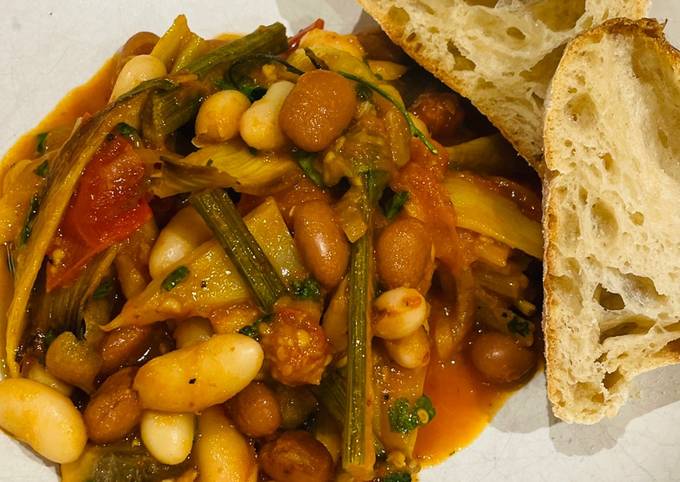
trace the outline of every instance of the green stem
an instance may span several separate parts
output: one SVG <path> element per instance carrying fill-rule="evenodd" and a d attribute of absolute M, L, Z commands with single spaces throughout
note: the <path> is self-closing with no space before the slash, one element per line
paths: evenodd
<path fill-rule="evenodd" d="M 368 228 L 367 232 L 352 245 L 349 276 L 349 306 L 347 382 L 343 440 L 343 468 L 348 472 L 358 477 L 363 477 L 372 472 L 375 459 L 373 447 L 372 415 L 371 406 L 372 368 L 370 314 L 373 292 L 373 268 L 372 264 L 373 248 L 373 233 L 371 228 L 375 201 L 372 195 L 373 176 L 370 171 L 361 176 L 363 187 L 362 208 Z"/>
<path fill-rule="evenodd" d="M 287 290 L 277 273 L 248 229 L 233 203 L 226 192 L 220 188 L 195 194 L 191 197 L 190 202 L 203 218 L 231 260 L 249 285 L 261 309 L 266 313 L 271 313 L 274 304 Z"/>
<path fill-rule="evenodd" d="M 374 91 L 383 97 L 395 106 L 399 112 L 403 115 L 409 127 L 411 134 L 420 139 L 427 148 L 432 154 L 438 154 L 438 150 L 430 141 L 427 137 L 414 123 L 404 106 L 383 89 L 353 74 L 342 71 L 337 72 L 337 73 L 348 79 L 355 81 Z"/>
<path fill-rule="evenodd" d="M 261 26 L 253 33 L 232 41 L 210 52 L 191 62 L 186 66 L 184 70 L 202 77 L 216 66 L 224 66 L 246 56 L 256 54 L 278 54 L 285 51 L 288 47 L 285 26 L 278 22 L 268 26 Z"/>

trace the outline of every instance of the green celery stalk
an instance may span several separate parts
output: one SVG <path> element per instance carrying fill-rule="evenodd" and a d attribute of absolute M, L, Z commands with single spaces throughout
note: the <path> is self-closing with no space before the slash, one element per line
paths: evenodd
<path fill-rule="evenodd" d="M 372 368 L 370 314 L 374 283 L 372 262 L 373 250 L 373 236 L 372 227 L 373 207 L 376 201 L 373 186 L 375 179 L 370 170 L 361 176 L 363 189 L 362 196 L 362 210 L 369 230 L 352 245 L 349 276 L 349 306 L 347 383 L 343 438 L 343 469 L 356 477 L 370 477 L 375 461 L 374 440 L 372 427 L 371 392 L 372 383 L 371 378 Z"/>
<path fill-rule="evenodd" d="M 249 230 L 226 192 L 220 188 L 195 194 L 190 199 L 191 203 L 212 230 L 220 244 L 250 287 L 261 309 L 266 313 L 271 313 L 273 306 L 279 298 L 287 292 L 285 285 Z"/>
<path fill-rule="evenodd" d="M 246 56 L 257 54 L 278 54 L 285 51 L 288 47 L 285 25 L 278 22 L 268 26 L 261 26 L 252 33 L 221 46 L 190 62 L 185 68 L 187 72 L 195 74 L 199 77 L 203 77 L 215 67 L 220 66 L 226 69 L 234 62 Z"/>

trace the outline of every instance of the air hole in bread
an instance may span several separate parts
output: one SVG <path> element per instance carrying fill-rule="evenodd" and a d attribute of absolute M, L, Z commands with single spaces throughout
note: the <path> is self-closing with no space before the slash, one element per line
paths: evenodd
<path fill-rule="evenodd" d="M 565 147 L 570 148 L 573 146 L 573 142 L 569 139 L 565 139 L 564 143 Z"/>
<path fill-rule="evenodd" d="M 666 331 L 669 332 L 680 332 L 680 321 L 673 323 L 662 328 Z"/>
<path fill-rule="evenodd" d="M 506 34 L 513 39 L 522 41 L 526 39 L 526 35 L 518 28 L 514 27 L 510 27 L 506 30 Z"/>
<path fill-rule="evenodd" d="M 610 391 L 620 382 L 624 380 L 623 376 L 618 369 L 610 373 L 606 373 L 603 380 L 603 384 L 606 389 Z"/>
<path fill-rule="evenodd" d="M 615 325 L 601 332 L 600 337 L 600 343 L 601 343 L 610 338 L 633 335 L 642 335 L 646 334 L 655 326 L 656 322 L 649 318 L 639 315 L 635 315 L 617 319 Z M 610 320 L 608 324 L 613 323 Z"/>
<path fill-rule="evenodd" d="M 602 397 L 602 401 L 604 400 L 601 390 L 600 386 L 593 383 L 587 382 L 577 382 L 574 386 L 574 396 L 584 398 L 590 398 L 589 394 L 596 393 L 596 395 L 593 395 L 593 398 L 598 397 Z"/>
<path fill-rule="evenodd" d="M 600 156 L 600 157 L 603 163 L 603 165 L 604 169 L 608 172 L 612 172 L 614 166 L 614 162 L 613 158 L 610 153 L 606 153 Z"/>
<path fill-rule="evenodd" d="M 433 15 L 435 14 L 435 10 L 429 5 L 423 1 L 421 0 L 417 0 L 417 2 L 423 9 L 427 13 L 431 15 Z"/>
<path fill-rule="evenodd" d="M 429 33 L 436 34 L 437 34 L 441 31 L 436 27 L 432 26 L 427 29 Z"/>
<path fill-rule="evenodd" d="M 403 29 L 403 27 L 410 21 L 410 17 L 406 10 L 400 7 L 392 6 L 388 9 L 387 15 L 388 19 L 399 28 Z"/>
<path fill-rule="evenodd" d="M 578 195 L 580 203 L 583 205 L 587 205 L 588 196 L 588 192 L 584 187 L 580 187 Z"/>
<path fill-rule="evenodd" d="M 598 284 L 593 295 L 593 299 L 603 308 L 608 311 L 619 311 L 625 308 L 625 303 L 621 295 L 617 293 L 611 292 L 605 288 L 602 284 Z"/>
<path fill-rule="evenodd" d="M 453 41 L 449 40 L 447 43 L 447 49 L 451 54 L 454 58 L 454 70 L 475 70 L 476 64 L 472 61 L 463 55 Z"/>
<path fill-rule="evenodd" d="M 601 200 L 597 200 L 591 207 L 591 218 L 596 229 L 600 234 L 612 239 L 618 233 L 618 223 L 615 215 L 611 207 Z"/>
<path fill-rule="evenodd" d="M 636 225 L 639 226 L 644 224 L 644 215 L 641 213 L 636 211 L 630 215 L 631 222 Z"/>
<path fill-rule="evenodd" d="M 663 295 L 659 293 L 653 280 L 647 277 L 634 275 L 629 273 L 622 274 L 624 281 L 624 288 L 627 294 L 628 295 L 633 297 L 642 305 L 651 302 L 662 304 L 667 302 L 667 296 Z"/>
<path fill-rule="evenodd" d="M 416 32 L 411 32 L 406 38 L 405 40 L 408 42 L 412 42 L 416 40 L 417 36 Z"/>
<path fill-rule="evenodd" d="M 570 118 L 576 123 L 580 124 L 582 128 L 587 128 L 595 125 L 597 117 L 597 109 L 591 97 L 586 94 L 579 94 L 571 99 L 566 106 Z"/>
<path fill-rule="evenodd" d="M 562 56 L 565 46 L 561 45 L 554 49 L 534 65 L 531 69 L 520 72 L 521 77 L 528 81 L 537 82 L 546 85 L 552 77 Z"/>
<path fill-rule="evenodd" d="M 535 18 L 544 24 L 552 31 L 566 31 L 572 29 L 585 12 L 586 0 L 540 0 L 530 7 L 532 13 Z"/>

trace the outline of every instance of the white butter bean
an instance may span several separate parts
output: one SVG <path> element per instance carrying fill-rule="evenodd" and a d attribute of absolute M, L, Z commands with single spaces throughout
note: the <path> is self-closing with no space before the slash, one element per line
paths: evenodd
<path fill-rule="evenodd" d="M 87 439 L 86 429 L 81 415 L 71 401 L 61 393 L 43 384 L 29 379 L 13 378 L 0 381 L 0 427 L 21 441 L 26 443 L 42 456 L 55 463 L 68 463 L 77 460 L 84 449 Z"/>
<path fill-rule="evenodd" d="M 295 85 L 288 81 L 280 81 L 271 85 L 263 98 L 253 103 L 251 107 L 241 116 L 240 131 L 241 137 L 250 146 L 259 150 L 272 150 L 283 147 L 286 143 L 286 139 L 279 126 L 279 113 L 286 98 Z"/>
<path fill-rule="evenodd" d="M 199 430 L 200 436 L 196 446 L 196 453 L 201 480 L 205 482 L 256 482 L 258 473 L 257 464 L 251 447 L 226 416 L 222 407 L 212 407 L 202 413 L 199 419 Z"/>
<path fill-rule="evenodd" d="M 188 412 L 198 412 L 213 405 L 225 402 L 254 380 L 263 363 L 263 352 L 260 344 L 245 335 L 236 334 L 214 335 L 207 341 L 185 348 L 179 349 L 153 359 L 141 367 L 136 376 L 133 387 L 138 392 L 143 408 L 175 413 Z"/>
<path fill-rule="evenodd" d="M 250 100 L 243 94 L 236 90 L 224 90 L 211 95 L 202 103 L 196 118 L 195 126 L 196 140 L 198 144 L 223 142 L 234 138 L 239 132 L 241 118 L 251 105 Z"/>
<path fill-rule="evenodd" d="M 110 100 L 112 101 L 136 87 L 144 81 L 165 76 L 167 73 L 166 68 L 163 62 L 157 58 L 151 55 L 137 55 L 129 60 L 122 68 L 114 85 Z"/>
<path fill-rule="evenodd" d="M 429 306 L 423 296 L 415 289 L 402 287 L 386 291 L 374 301 L 374 333 L 379 337 L 389 340 L 399 339 L 411 334 L 424 324 L 427 319 L 429 311 Z"/>
<path fill-rule="evenodd" d="M 404 368 L 411 369 L 422 367 L 428 365 L 430 358 L 430 350 L 429 339 L 424 327 L 420 327 L 414 332 L 407 336 L 397 340 L 385 340 L 385 345 L 387 352 L 391 359 Z"/>
<path fill-rule="evenodd" d="M 202 218 L 193 207 L 186 207 L 178 212 L 161 231 L 150 253 L 149 260 L 149 270 L 153 279 L 162 276 L 167 269 L 203 243 L 211 238 L 212 232 L 205 223 Z"/>
<path fill-rule="evenodd" d="M 150 454 L 163 464 L 175 465 L 184 461 L 190 453 L 193 444 L 195 420 L 194 413 L 165 413 L 147 410 L 142 415 L 140 429 L 142 441 Z"/>
<path fill-rule="evenodd" d="M 32 363 L 27 374 L 27 378 L 39 382 L 58 391 L 68 397 L 72 391 L 72 386 L 58 379 L 53 375 L 42 365 L 38 363 Z"/>

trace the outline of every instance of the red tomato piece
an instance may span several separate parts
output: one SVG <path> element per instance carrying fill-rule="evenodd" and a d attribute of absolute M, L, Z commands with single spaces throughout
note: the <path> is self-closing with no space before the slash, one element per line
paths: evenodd
<path fill-rule="evenodd" d="M 127 140 L 121 136 L 116 136 L 104 142 L 83 172 L 77 188 L 64 215 L 57 235 L 48 251 L 50 262 L 47 272 L 47 290 L 50 291 L 74 280 L 93 257 L 110 246 L 127 238 L 151 218 L 152 214 L 146 198 L 144 163 Z"/>

